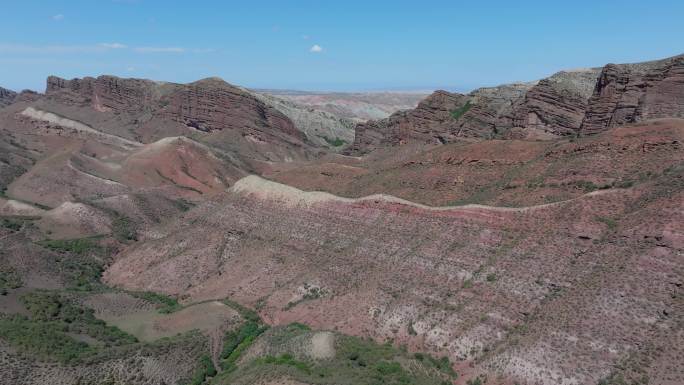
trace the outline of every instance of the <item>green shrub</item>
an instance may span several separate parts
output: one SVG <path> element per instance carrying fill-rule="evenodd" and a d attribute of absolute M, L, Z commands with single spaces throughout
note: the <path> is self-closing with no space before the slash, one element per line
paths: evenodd
<path fill-rule="evenodd" d="M 336 138 L 332 139 L 326 136 L 322 135 L 318 136 L 322 138 L 331 146 L 334 147 L 339 147 L 344 145 L 348 142 L 340 138 Z"/>
<path fill-rule="evenodd" d="M 455 110 L 451 111 L 450 115 L 454 120 L 458 120 L 460 118 L 467 112 L 471 109 L 472 105 L 470 101 L 467 101 L 463 106 Z"/>

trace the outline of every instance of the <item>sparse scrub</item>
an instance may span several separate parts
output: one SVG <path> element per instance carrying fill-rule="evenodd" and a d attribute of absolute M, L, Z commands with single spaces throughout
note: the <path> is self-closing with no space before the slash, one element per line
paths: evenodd
<path fill-rule="evenodd" d="M 39 241 L 38 244 L 51 250 L 58 252 L 64 253 L 68 252 L 83 255 L 92 252 L 100 251 L 102 247 L 98 245 L 94 238 L 77 238 L 79 239 L 61 240 L 47 240 Z"/>
<path fill-rule="evenodd" d="M 126 242 L 133 241 L 137 240 L 137 227 L 133 221 L 129 218 L 121 215 L 117 215 L 112 221 L 112 233 L 116 239 L 122 242 Z"/>
<path fill-rule="evenodd" d="M 23 221 L 12 218 L 2 218 L 0 222 L 0 226 L 1 226 L 10 230 L 14 231 L 18 231 L 22 229 L 23 225 Z"/>
<path fill-rule="evenodd" d="M 611 232 L 617 228 L 617 221 L 614 219 L 606 217 L 603 217 L 597 216 L 596 219 L 598 221 L 605 224 Z"/>
<path fill-rule="evenodd" d="M 180 305 L 176 299 L 165 295 L 148 291 L 143 292 L 127 292 L 130 294 L 138 298 L 157 304 L 157 308 L 159 312 L 165 314 L 172 313 L 181 309 L 182 309 L 182 305 Z"/>

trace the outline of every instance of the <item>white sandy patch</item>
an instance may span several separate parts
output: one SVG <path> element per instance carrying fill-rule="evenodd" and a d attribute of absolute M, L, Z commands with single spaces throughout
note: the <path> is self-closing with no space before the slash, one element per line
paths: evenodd
<path fill-rule="evenodd" d="M 141 146 L 141 143 L 129 140 L 124 138 L 99 131 L 85 124 L 57 115 L 53 113 L 36 109 L 32 107 L 28 107 L 20 113 L 23 115 L 38 120 L 43 121 L 63 127 L 72 129 L 80 133 L 90 135 L 96 136 L 103 142 L 119 146 L 129 149 L 135 148 Z"/>
<path fill-rule="evenodd" d="M 387 194 L 376 194 L 358 198 L 347 198 L 334 195 L 326 192 L 314 191 L 304 191 L 291 186 L 268 180 L 255 175 L 250 175 L 237 181 L 229 190 L 235 193 L 252 194 L 261 198 L 275 200 L 289 206 L 309 206 L 324 202 L 359 203 L 369 201 L 374 201 L 404 205 L 432 211 L 473 211 L 524 212 L 557 206 L 581 197 L 565 201 L 533 206 L 517 208 L 488 206 L 484 205 L 472 204 L 457 206 L 430 206 L 410 201 Z M 582 195 L 586 196 L 594 196 L 608 193 L 613 190 L 604 190 Z"/>
<path fill-rule="evenodd" d="M 0 215 L 15 216 L 38 216 L 42 215 L 45 211 L 39 208 L 33 206 L 29 204 L 14 200 L 9 200 L 0 198 Z"/>
<path fill-rule="evenodd" d="M 318 359 L 326 359 L 333 358 L 335 354 L 334 342 L 335 338 L 334 334 L 331 332 L 319 332 L 314 334 L 311 341 L 312 347 L 311 354 L 313 358 Z"/>

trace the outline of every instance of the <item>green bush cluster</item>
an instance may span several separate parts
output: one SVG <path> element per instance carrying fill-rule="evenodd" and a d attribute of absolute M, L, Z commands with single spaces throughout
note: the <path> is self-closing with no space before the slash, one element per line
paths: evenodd
<path fill-rule="evenodd" d="M 95 240 L 94 238 L 80 238 L 76 239 L 65 240 L 59 239 L 48 239 L 38 242 L 38 244 L 51 250 L 62 253 L 73 253 L 79 255 L 83 255 L 94 252 L 99 252 L 103 249 Z"/>
<path fill-rule="evenodd" d="M 207 378 L 216 376 L 217 372 L 211 359 L 208 355 L 203 355 L 200 359 L 199 366 L 196 370 L 193 376 L 188 385 L 200 385 L 204 384 Z"/>
<path fill-rule="evenodd" d="M 268 327 L 260 325 L 258 322 L 252 320 L 248 320 L 237 330 L 227 332 L 224 338 L 224 346 L 220 356 L 220 365 L 223 370 L 228 371 L 234 370 L 237 361 L 247 348 L 253 343 L 255 339 L 265 331 Z"/>
<path fill-rule="evenodd" d="M 66 331 L 73 333 L 85 334 L 100 341 L 106 346 L 120 346 L 137 342 L 136 338 L 122 331 L 116 327 L 109 326 L 103 321 L 95 317 L 92 309 L 79 306 L 55 293 L 45 292 L 31 292 L 20 298 L 31 315 L 31 321 L 41 323 L 54 323 L 61 326 Z"/>
<path fill-rule="evenodd" d="M 68 327 L 62 322 L 46 322 L 34 321 L 22 315 L 0 315 L 0 337 L 21 351 L 29 353 L 43 359 L 54 359 L 63 363 L 70 363 L 75 362 L 95 352 L 94 348 L 83 342 L 77 341 L 67 335 Z"/>

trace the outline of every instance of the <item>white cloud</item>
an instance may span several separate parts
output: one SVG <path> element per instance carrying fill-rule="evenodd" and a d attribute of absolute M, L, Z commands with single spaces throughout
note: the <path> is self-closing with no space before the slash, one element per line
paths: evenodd
<path fill-rule="evenodd" d="M 316 44 L 314 44 L 310 49 L 309 51 L 313 53 L 319 53 L 323 51 L 323 49 L 320 45 Z"/>
<path fill-rule="evenodd" d="M 109 49 L 124 49 L 128 46 L 120 43 L 100 43 L 99 46 Z"/>
<path fill-rule="evenodd" d="M 57 14 L 52 16 L 52 19 L 56 21 L 60 21 L 64 19 L 64 15 L 62 14 Z"/>
<path fill-rule="evenodd" d="M 180 47 L 137 47 L 134 49 L 136 52 L 143 53 L 181 53 L 185 52 L 185 49 Z"/>

